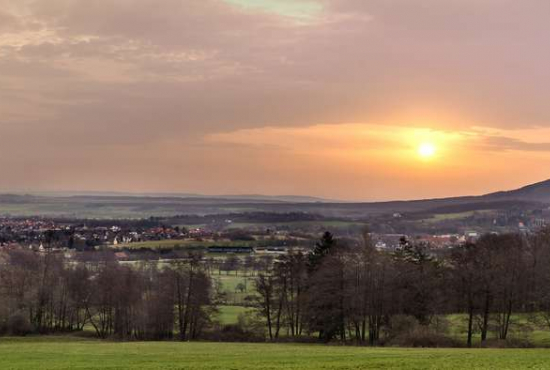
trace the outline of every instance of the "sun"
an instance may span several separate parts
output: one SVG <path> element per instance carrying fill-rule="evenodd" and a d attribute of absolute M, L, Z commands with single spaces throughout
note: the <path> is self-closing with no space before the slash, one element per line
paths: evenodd
<path fill-rule="evenodd" d="M 427 159 L 433 157 L 436 153 L 437 149 L 435 145 L 431 143 L 427 142 L 420 144 L 418 148 L 418 153 L 420 157 Z"/>

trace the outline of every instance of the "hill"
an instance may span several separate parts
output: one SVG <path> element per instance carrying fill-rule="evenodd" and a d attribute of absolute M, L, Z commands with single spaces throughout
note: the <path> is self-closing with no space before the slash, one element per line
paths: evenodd
<path fill-rule="evenodd" d="M 232 196 L 166 195 L 159 194 L 154 196 L 110 194 L 78 195 L 18 195 L 8 194 L 0 195 L 0 216 L 36 216 L 90 218 L 144 218 L 155 216 L 222 214 L 246 212 L 303 212 L 314 213 L 330 217 L 361 218 L 376 215 L 398 213 L 448 213 L 489 209 L 539 209 L 548 207 L 550 203 L 550 180 L 508 191 L 504 191 L 477 196 L 470 196 L 404 201 L 374 202 L 333 202 L 318 198 L 290 196 L 264 196 L 258 195 Z"/>
<path fill-rule="evenodd" d="M 539 182 L 534 184 L 528 185 L 518 189 L 507 191 L 503 191 L 485 195 L 481 198 L 493 200 L 517 200 L 532 201 L 546 203 L 550 203 L 550 179 L 545 181 Z"/>

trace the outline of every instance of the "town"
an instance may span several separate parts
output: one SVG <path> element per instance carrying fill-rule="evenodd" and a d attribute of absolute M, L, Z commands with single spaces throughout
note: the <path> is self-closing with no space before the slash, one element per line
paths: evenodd
<path fill-rule="evenodd" d="M 361 243 L 363 235 L 367 231 L 379 250 L 396 250 L 403 238 L 427 245 L 432 250 L 449 248 L 454 245 L 476 240 L 480 236 L 487 233 L 517 232 L 527 234 L 538 230 L 550 223 L 550 208 L 526 208 L 516 207 L 511 209 L 463 211 L 452 213 L 397 213 L 377 215 L 361 219 L 331 218 L 321 215 L 302 212 L 280 213 L 261 212 L 205 215 L 187 215 L 141 219 L 81 219 L 46 217 L 0 217 L 0 250 L 21 249 L 63 251 L 69 256 L 98 251 L 112 251 L 119 260 L 133 260 L 143 258 L 146 253 L 150 259 L 152 253 L 163 253 L 162 259 L 177 256 L 179 252 L 195 250 L 207 254 L 283 254 L 293 250 L 311 250 L 322 233 L 328 230 L 352 244 Z"/>

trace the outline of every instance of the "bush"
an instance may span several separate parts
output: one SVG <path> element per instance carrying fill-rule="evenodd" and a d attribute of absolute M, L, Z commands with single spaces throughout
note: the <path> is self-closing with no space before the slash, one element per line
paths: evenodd
<path fill-rule="evenodd" d="M 250 331 L 238 324 L 232 324 L 230 325 L 224 325 L 218 328 L 215 328 L 213 332 L 209 334 L 207 334 L 205 339 L 218 341 L 225 342 L 265 342 L 265 335 L 259 335 L 252 331 Z"/>
<path fill-rule="evenodd" d="M 459 342 L 449 337 L 444 334 L 447 327 L 447 323 L 443 321 L 435 321 L 429 325 L 422 325 L 412 316 L 399 315 L 392 318 L 389 326 L 387 329 L 386 339 L 384 342 L 385 345 L 393 346 L 412 347 L 459 347 Z"/>
<path fill-rule="evenodd" d="M 439 333 L 425 326 L 419 326 L 413 330 L 398 335 L 388 341 L 387 345 L 405 347 L 459 347 L 460 343 L 454 339 Z"/>
<path fill-rule="evenodd" d="M 491 339 L 487 340 L 485 347 L 492 348 L 533 348 L 534 346 L 530 340 L 526 338 L 509 338 L 505 340 L 497 339 Z"/>
<path fill-rule="evenodd" d="M 430 321 L 429 328 L 440 334 L 446 334 L 448 333 L 451 326 L 451 322 L 450 321 L 446 316 L 441 315 L 437 315 Z"/>
<path fill-rule="evenodd" d="M 27 317 L 21 313 L 17 313 L 13 314 L 8 318 L 7 323 L 7 330 L 8 334 L 15 336 L 24 336 L 29 334 L 33 332 L 32 326 Z"/>
<path fill-rule="evenodd" d="M 402 315 L 397 315 L 392 317 L 386 329 L 388 338 L 392 338 L 412 331 L 416 329 L 420 325 L 417 319 L 412 316 Z"/>
<path fill-rule="evenodd" d="M 238 317 L 238 323 L 234 324 L 217 326 L 212 329 L 214 329 L 208 337 L 207 339 L 226 342 L 264 342 L 266 338 L 265 324 L 252 315 L 241 314 Z"/>

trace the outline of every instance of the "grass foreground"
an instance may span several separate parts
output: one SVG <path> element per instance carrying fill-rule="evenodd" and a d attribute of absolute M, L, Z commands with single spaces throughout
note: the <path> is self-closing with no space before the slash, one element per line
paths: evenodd
<path fill-rule="evenodd" d="M 294 344 L 191 343 L 163 342 L 141 342 L 119 343 L 69 338 L 46 337 L 17 339 L 0 338 L 0 369 L 217 369 L 479 369 L 550 369 L 550 350 L 542 349 L 415 349 L 393 348 L 369 348 L 334 346 Z"/>

